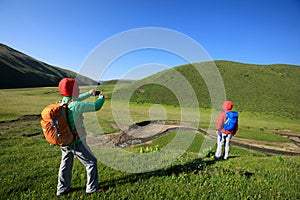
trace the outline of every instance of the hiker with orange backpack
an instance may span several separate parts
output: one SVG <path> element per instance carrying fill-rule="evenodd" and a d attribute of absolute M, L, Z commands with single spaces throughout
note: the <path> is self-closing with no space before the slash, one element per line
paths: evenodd
<path fill-rule="evenodd" d="M 91 96 L 95 96 L 95 90 L 93 89 L 88 92 L 80 94 L 79 95 L 80 91 L 78 83 L 75 79 L 69 78 L 65 78 L 60 81 L 58 85 L 60 94 L 63 96 L 62 103 L 68 104 L 67 109 L 67 115 L 68 119 L 71 129 L 76 132 L 75 139 L 72 143 L 67 146 L 61 146 L 62 155 L 61 162 L 58 175 L 57 196 L 60 196 L 66 194 L 70 191 L 71 180 L 72 176 L 72 171 L 74 156 L 76 156 L 85 167 L 87 172 L 87 176 L 86 193 L 89 194 L 99 191 L 98 180 L 97 160 L 90 149 L 86 142 L 86 138 L 87 134 L 83 122 L 83 118 L 82 114 L 86 112 L 92 112 L 100 110 L 104 103 L 104 98 L 101 91 L 96 102 L 84 102 L 81 101 Z"/>
<path fill-rule="evenodd" d="M 224 160 L 227 160 L 228 158 L 229 153 L 230 149 L 230 142 L 232 138 L 236 133 L 238 130 L 238 113 L 234 111 L 232 111 L 233 106 L 233 102 L 231 101 L 225 101 L 222 106 L 223 111 L 219 113 L 218 118 L 217 124 L 216 124 L 217 144 L 217 149 L 214 157 L 217 161 L 221 159 L 223 145 L 225 144 Z"/>

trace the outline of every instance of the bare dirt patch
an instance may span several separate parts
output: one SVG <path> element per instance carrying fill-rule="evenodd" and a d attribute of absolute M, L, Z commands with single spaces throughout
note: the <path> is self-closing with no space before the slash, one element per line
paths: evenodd
<path fill-rule="evenodd" d="M 122 131 L 115 133 L 96 136 L 91 133 L 88 133 L 87 142 L 92 145 L 108 146 L 114 148 L 120 148 L 150 142 L 154 139 L 171 132 L 182 130 L 187 130 L 194 131 L 200 134 L 204 134 L 211 138 L 216 138 L 215 131 L 199 129 L 188 124 L 175 124 L 178 122 L 168 121 L 161 121 L 147 121 L 134 124 L 124 131 Z M 261 151 L 268 153 L 287 155 L 300 155 L 300 135 L 289 130 L 277 130 L 273 132 L 290 140 L 290 142 L 268 142 L 264 141 L 233 137 L 232 144 L 249 149 Z M 29 137 L 42 134 L 40 127 L 40 115 L 25 115 L 15 120 L 3 121 L 0 122 L 0 134 L 17 133 Z M 28 131 L 28 127 L 31 127 L 32 131 Z"/>
<path fill-rule="evenodd" d="M 145 143 L 151 141 L 156 138 L 168 133 L 177 131 L 182 130 L 189 130 L 197 132 L 200 134 L 204 134 L 211 138 L 216 139 L 215 131 L 199 129 L 188 124 L 180 125 L 173 122 L 163 121 L 148 121 L 135 124 L 131 126 L 125 131 L 107 135 L 100 136 L 96 137 L 91 134 L 90 140 L 96 145 L 103 145 L 108 144 L 112 147 L 126 147 L 139 144 Z M 299 135 L 295 133 L 284 131 L 277 131 L 276 135 L 277 134 L 290 139 L 290 142 L 270 142 L 243 138 L 233 137 L 232 144 L 243 147 L 249 149 L 261 151 L 268 153 L 278 154 L 285 155 L 300 155 L 300 150 Z"/>
<path fill-rule="evenodd" d="M 40 125 L 41 116 L 39 115 L 26 115 L 14 120 L 1 121 L 0 124 L 0 134 L 20 134 L 23 136 L 32 137 L 30 136 L 35 136 L 43 133 L 42 132 Z"/>
<path fill-rule="evenodd" d="M 243 147 L 249 149 L 261 151 L 268 153 L 280 154 L 287 155 L 300 155 L 300 150 L 299 135 L 295 133 L 291 134 L 287 134 L 280 131 L 277 131 L 276 135 L 277 134 L 290 139 L 290 142 L 269 142 L 260 140 L 256 140 L 243 138 L 233 137 L 232 142 L 233 145 L 235 145 Z M 215 131 L 208 131 L 207 134 L 211 137 L 216 138 Z"/>

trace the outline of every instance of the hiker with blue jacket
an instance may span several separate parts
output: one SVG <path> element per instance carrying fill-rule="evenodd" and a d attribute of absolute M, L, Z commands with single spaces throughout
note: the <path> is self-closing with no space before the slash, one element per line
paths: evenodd
<path fill-rule="evenodd" d="M 218 118 L 217 124 L 216 124 L 217 144 L 217 148 L 214 159 L 219 160 L 220 160 L 222 155 L 222 148 L 225 143 L 224 161 L 228 159 L 228 157 L 230 149 L 230 142 L 232 138 L 236 133 L 238 130 L 238 113 L 233 111 L 232 110 L 233 106 L 233 102 L 231 101 L 225 101 L 222 106 L 223 111 L 219 113 Z"/>
<path fill-rule="evenodd" d="M 88 112 L 94 112 L 100 110 L 105 100 L 101 92 L 95 102 L 83 102 L 83 100 L 91 96 L 95 96 L 95 90 L 93 89 L 88 92 L 80 94 L 80 91 L 78 83 L 75 79 L 69 78 L 65 78 L 60 81 L 58 86 L 60 93 L 63 97 L 62 99 L 62 103 L 67 103 L 68 107 L 67 111 L 69 123 L 72 130 L 75 130 L 77 134 L 76 138 L 73 143 L 68 146 L 61 146 L 62 155 L 61 162 L 58 175 L 57 196 L 61 196 L 70 192 L 70 188 L 72 175 L 72 170 L 74 158 L 75 155 L 86 168 L 87 176 L 86 193 L 90 194 L 100 190 L 98 184 L 98 179 L 97 160 L 90 149 L 86 142 L 87 133 L 84 127 L 83 120 L 83 113 Z"/>

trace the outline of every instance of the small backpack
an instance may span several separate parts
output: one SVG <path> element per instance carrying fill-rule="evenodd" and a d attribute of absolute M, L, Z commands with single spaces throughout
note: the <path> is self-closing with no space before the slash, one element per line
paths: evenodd
<path fill-rule="evenodd" d="M 45 137 L 48 142 L 54 145 L 61 146 L 67 146 L 71 144 L 75 139 L 75 135 L 74 131 L 72 131 L 68 121 L 67 113 L 67 109 L 68 103 L 63 104 L 59 103 L 55 103 L 57 104 L 51 104 L 44 108 L 41 114 L 42 119 L 40 123 Z"/>
<path fill-rule="evenodd" d="M 233 131 L 235 129 L 236 125 L 238 122 L 238 112 L 232 111 L 226 111 L 225 114 L 226 112 L 226 117 L 225 121 L 223 125 L 223 128 L 228 131 Z"/>

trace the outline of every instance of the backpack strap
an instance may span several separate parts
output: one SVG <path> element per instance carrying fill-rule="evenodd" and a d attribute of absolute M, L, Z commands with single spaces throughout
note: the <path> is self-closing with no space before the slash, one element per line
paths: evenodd
<path fill-rule="evenodd" d="M 75 132 L 76 136 L 80 137 L 79 138 L 83 135 L 84 127 L 80 127 L 79 129 L 79 127 L 83 122 L 84 117 L 81 115 L 80 115 L 78 119 L 79 120 L 77 120 L 75 125 L 76 129 L 74 132 Z"/>
<path fill-rule="evenodd" d="M 230 111 L 228 111 L 224 110 L 225 114 L 225 120 L 223 124 L 225 124 L 230 120 L 229 117 L 226 121 L 227 115 Z"/>

